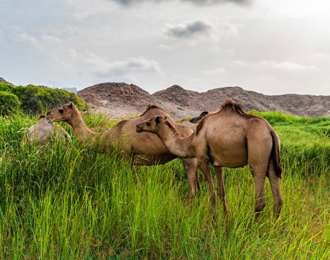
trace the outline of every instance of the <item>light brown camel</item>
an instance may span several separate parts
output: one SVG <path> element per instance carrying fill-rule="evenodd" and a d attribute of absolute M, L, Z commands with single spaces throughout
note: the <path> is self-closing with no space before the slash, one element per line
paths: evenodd
<path fill-rule="evenodd" d="M 162 116 L 156 116 L 141 123 L 136 126 L 138 132 L 146 131 L 154 133 L 158 135 L 168 149 L 175 155 L 181 158 L 197 158 L 200 167 L 208 183 L 209 194 L 211 195 L 212 205 L 215 214 L 216 202 L 216 195 L 209 163 L 213 164 L 218 183 L 219 195 L 223 204 L 224 212 L 227 213 L 226 198 L 223 176 L 222 167 L 227 167 L 231 168 L 242 167 L 249 164 L 253 176 L 255 180 L 255 191 L 257 198 L 255 208 L 256 218 L 266 205 L 264 186 L 266 175 L 269 179 L 274 199 L 274 211 L 276 218 L 278 217 L 283 203 L 280 186 L 280 181 L 282 169 L 280 161 L 280 145 L 278 136 L 268 122 L 264 119 L 260 117 L 246 113 L 242 105 L 231 100 L 227 99 L 221 106 L 219 110 L 206 116 L 198 123 L 196 131 L 188 137 L 184 138 L 180 138 L 174 126 Z"/>
<path fill-rule="evenodd" d="M 208 114 L 208 113 L 209 112 L 205 111 L 203 112 L 197 117 L 195 117 L 189 120 L 184 118 L 185 119 L 180 120 L 177 124 L 189 126 L 187 127 L 191 128 L 194 132 L 196 129 L 196 123 L 198 123 L 198 121 L 202 119 L 202 118 Z"/>
<path fill-rule="evenodd" d="M 61 127 L 48 122 L 48 121 L 45 116 L 46 115 L 41 115 L 37 123 L 29 128 L 26 133 L 23 134 L 22 143 L 20 144 L 25 145 L 28 141 L 29 143 L 35 141 L 40 145 L 44 145 L 48 142 L 50 137 L 54 135 L 56 131 L 56 138 L 64 138 L 71 142 L 71 138 L 69 134 Z"/>
<path fill-rule="evenodd" d="M 90 128 L 89 129 L 94 132 L 97 133 L 102 133 L 108 130 L 110 128 L 104 123 L 100 123 L 100 125 Z"/>
<path fill-rule="evenodd" d="M 130 158 L 135 165 L 147 165 L 164 164 L 176 158 L 164 145 L 162 141 L 155 135 L 150 133 L 137 134 L 136 129 L 136 125 L 149 118 L 158 115 L 164 116 L 173 124 L 175 124 L 171 117 L 162 109 L 155 105 L 149 105 L 144 113 L 138 117 L 129 119 L 123 120 L 108 130 L 101 134 L 97 134 L 90 130 L 86 125 L 81 114 L 74 104 L 70 103 L 57 108 L 53 109 L 47 113 L 47 118 L 55 122 L 60 121 L 66 122 L 71 126 L 81 145 L 89 147 L 96 145 L 99 150 L 110 150 L 114 148 L 120 151 L 124 151 L 125 156 Z M 184 168 L 188 177 L 189 189 L 189 202 L 194 196 L 198 188 L 197 172 L 198 168 L 197 159 L 183 159 Z M 177 125 L 177 129 L 182 137 L 190 136 L 193 131 L 189 127 Z"/>
<path fill-rule="evenodd" d="M 197 117 L 195 117 L 190 120 L 189 121 L 189 122 L 195 124 L 199 122 L 197 121 L 199 121 L 205 116 L 209 114 L 208 111 L 204 111 Z"/>
<path fill-rule="evenodd" d="M 181 120 L 176 124 L 188 126 L 190 128 L 194 131 L 196 130 L 196 124 L 192 123 L 187 119 L 183 119 Z"/>

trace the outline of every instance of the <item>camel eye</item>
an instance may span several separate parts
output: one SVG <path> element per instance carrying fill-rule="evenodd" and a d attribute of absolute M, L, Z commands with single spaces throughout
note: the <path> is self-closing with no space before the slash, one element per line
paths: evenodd
<path fill-rule="evenodd" d="M 59 109 L 60 114 L 63 114 L 63 109 Z"/>
<path fill-rule="evenodd" d="M 146 122 L 146 125 L 149 126 L 152 124 L 150 122 Z"/>

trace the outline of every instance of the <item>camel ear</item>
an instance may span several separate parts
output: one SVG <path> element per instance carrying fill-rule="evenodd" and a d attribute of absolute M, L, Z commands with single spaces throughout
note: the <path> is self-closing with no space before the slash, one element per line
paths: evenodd
<path fill-rule="evenodd" d="M 167 117 L 167 116 L 164 117 L 166 121 Z"/>
<path fill-rule="evenodd" d="M 155 120 L 156 123 L 159 123 L 161 118 L 159 117 L 161 116 L 157 116 Z"/>
<path fill-rule="evenodd" d="M 71 102 L 70 101 L 69 108 L 72 108 L 73 107 L 73 103 Z"/>

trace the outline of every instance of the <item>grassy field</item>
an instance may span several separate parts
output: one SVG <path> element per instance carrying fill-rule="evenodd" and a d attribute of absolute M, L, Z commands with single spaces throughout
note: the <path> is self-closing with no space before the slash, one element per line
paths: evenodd
<path fill-rule="evenodd" d="M 136 168 L 140 182 L 136 185 L 130 165 L 118 152 L 98 153 L 80 148 L 70 128 L 65 127 L 74 140 L 72 146 L 53 140 L 47 147 L 40 148 L 36 145 L 20 146 L 22 132 L 37 121 L 37 117 L 16 115 L 0 118 L 0 259 L 319 259 L 330 259 L 330 119 L 320 118 L 307 119 L 289 116 L 279 113 L 262 113 L 252 112 L 267 118 L 281 138 L 282 162 L 284 169 L 281 185 L 284 204 L 279 220 L 275 221 L 272 211 L 273 200 L 268 180 L 266 186 L 267 205 L 258 220 L 254 220 L 254 181 L 248 167 L 237 169 L 225 169 L 225 182 L 229 214 L 228 219 L 224 218 L 221 203 L 218 199 L 218 219 L 214 224 L 206 183 L 200 174 L 202 188 L 191 205 L 187 207 L 188 185 L 181 161 L 177 159 L 165 165 Z M 87 124 L 91 127 L 105 120 L 98 115 L 87 118 Z"/>

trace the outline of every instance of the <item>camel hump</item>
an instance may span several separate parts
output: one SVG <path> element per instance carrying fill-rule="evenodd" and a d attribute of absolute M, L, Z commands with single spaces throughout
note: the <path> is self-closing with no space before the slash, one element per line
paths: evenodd
<path fill-rule="evenodd" d="M 154 104 L 149 104 L 145 111 L 139 116 L 141 117 L 146 114 L 149 110 L 154 109 L 159 109 L 165 112 L 163 109 L 158 106 Z"/>
<path fill-rule="evenodd" d="M 196 130 L 196 135 L 198 135 L 204 124 L 206 118 L 219 113 L 228 109 L 229 109 L 241 115 L 243 115 L 249 117 L 250 117 L 250 115 L 246 113 L 245 109 L 244 104 L 237 102 L 236 102 L 229 98 L 227 98 L 225 102 L 223 102 L 218 110 L 214 112 L 205 114 L 197 123 Z M 251 117 L 257 117 L 253 115 L 252 115 Z"/>
<path fill-rule="evenodd" d="M 280 178 L 281 180 L 283 177 L 282 172 L 282 168 L 280 154 L 280 143 L 278 135 L 277 135 L 273 129 L 271 131 L 272 138 L 273 140 L 272 155 L 271 155 L 273 160 L 275 172 L 276 176 Z"/>
<path fill-rule="evenodd" d="M 246 112 L 244 104 L 237 102 L 236 102 L 229 98 L 227 98 L 225 102 L 220 105 L 219 111 L 221 111 L 229 108 L 236 112 L 240 114 L 246 114 Z"/>

